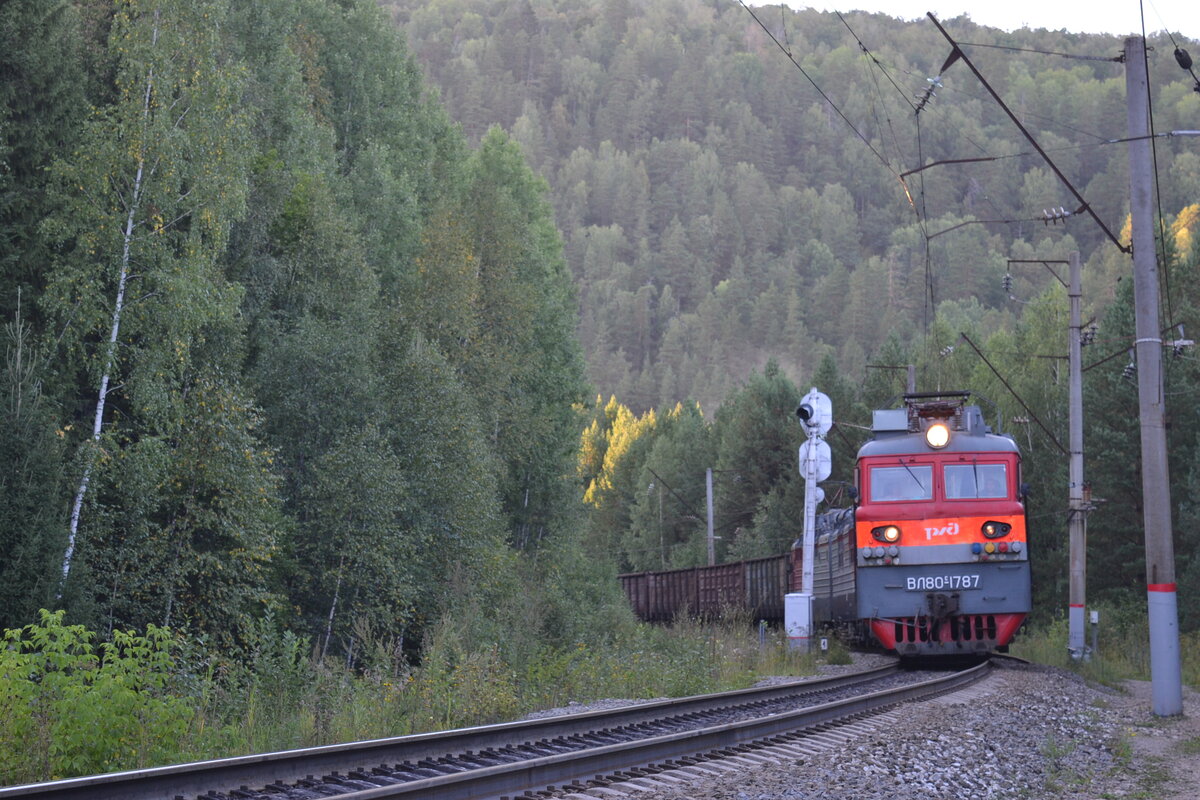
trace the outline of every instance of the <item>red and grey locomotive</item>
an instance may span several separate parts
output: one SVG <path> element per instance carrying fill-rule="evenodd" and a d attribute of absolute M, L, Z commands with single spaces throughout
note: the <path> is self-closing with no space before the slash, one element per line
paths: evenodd
<path fill-rule="evenodd" d="M 874 412 L 873 438 L 859 449 L 855 474 L 861 498 L 855 513 L 857 615 L 883 646 L 908 656 L 945 655 L 984 651 L 1008 645 L 1031 608 L 1029 553 L 1019 451 L 1011 438 L 991 433 L 978 406 L 966 405 L 967 393 L 905 395 L 904 408 Z"/>

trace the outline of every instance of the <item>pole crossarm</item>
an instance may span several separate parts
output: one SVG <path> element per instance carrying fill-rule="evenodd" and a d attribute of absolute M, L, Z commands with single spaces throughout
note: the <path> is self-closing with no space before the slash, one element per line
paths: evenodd
<path fill-rule="evenodd" d="M 1068 282 L 1064 281 L 1060 275 L 1049 266 L 1051 264 L 1070 264 L 1069 260 L 1037 259 L 1007 259 L 1007 264 L 1042 264 L 1056 279 L 1065 288 L 1069 288 Z"/>
<path fill-rule="evenodd" d="M 952 47 L 952 58 L 947 60 L 948 65 L 954 57 L 962 60 L 1005 112 L 1017 128 L 1022 133 L 1060 180 L 1071 192 L 1081 204 L 1081 209 L 1087 212 L 1116 246 L 1124 253 L 1132 253 L 1132 247 L 1123 245 L 1104 223 L 1036 140 L 1013 113 L 962 50 L 959 45 L 948 33 L 934 16 L 931 11 L 927 15 Z"/>

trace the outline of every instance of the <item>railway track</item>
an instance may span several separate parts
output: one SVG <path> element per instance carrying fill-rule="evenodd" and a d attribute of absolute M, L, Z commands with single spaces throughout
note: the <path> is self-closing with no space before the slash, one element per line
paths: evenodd
<path fill-rule="evenodd" d="M 759 747 L 782 744 L 892 708 L 898 704 L 956 690 L 982 678 L 990 667 L 987 663 L 934 678 L 888 666 L 840 676 L 545 719 L 155 768 L 0 789 L 0 800 L 31 797 L 40 800 L 190 800 L 194 798 L 253 800 L 301 800 L 335 796 L 340 800 L 379 800 L 383 798 L 441 798 L 465 800 L 522 796 L 526 792 L 573 791 L 724 758 Z"/>

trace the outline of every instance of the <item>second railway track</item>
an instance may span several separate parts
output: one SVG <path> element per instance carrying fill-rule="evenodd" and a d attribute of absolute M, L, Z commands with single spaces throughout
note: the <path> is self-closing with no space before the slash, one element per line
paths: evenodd
<path fill-rule="evenodd" d="M 35 798 L 42 800 L 169 800 L 199 798 L 254 800 L 307 800 L 329 796 L 344 800 L 378 800 L 382 798 L 444 798 L 458 800 L 510 797 L 554 788 L 569 790 L 697 763 L 799 735 L 803 731 L 849 721 L 910 701 L 955 690 L 982 678 L 990 666 L 986 663 L 937 678 L 902 672 L 891 666 L 834 677 L 552 718 L 218 760 L 0 789 L 0 799 Z"/>

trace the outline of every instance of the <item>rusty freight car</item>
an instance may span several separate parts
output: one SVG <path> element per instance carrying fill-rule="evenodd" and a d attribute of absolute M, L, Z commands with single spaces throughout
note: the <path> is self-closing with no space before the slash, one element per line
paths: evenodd
<path fill-rule="evenodd" d="M 798 543 L 786 554 L 724 564 L 672 570 L 621 574 L 619 578 L 631 606 L 637 616 L 644 621 L 667 622 L 679 616 L 713 618 L 732 613 L 744 614 L 752 619 L 782 622 L 784 615 L 784 595 L 800 588 L 801 552 Z M 831 621 L 854 617 L 854 546 L 853 509 L 839 509 L 818 516 L 814 571 L 815 612 L 819 619 Z"/>

